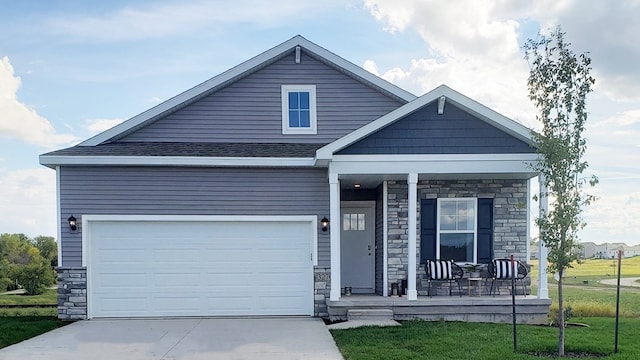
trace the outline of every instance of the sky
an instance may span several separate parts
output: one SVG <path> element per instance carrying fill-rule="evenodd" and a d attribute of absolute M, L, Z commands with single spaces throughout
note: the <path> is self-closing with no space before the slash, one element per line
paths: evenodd
<path fill-rule="evenodd" d="M 529 66 L 521 49 L 525 41 L 560 25 L 575 53 L 589 52 L 596 84 L 588 99 L 589 116 L 585 135 L 589 142 L 586 158 L 590 165 L 585 175 L 595 174 L 601 181 L 591 192 L 599 199 L 583 212 L 588 226 L 580 233 L 582 241 L 640 243 L 640 47 L 640 0 L 593 0 L 589 1 L 551 0 L 462 0 L 458 1 L 408 0 L 323 1 L 309 0 L 242 0 L 226 1 L 148 0 L 132 1 L 56 0 L 26 1 L 0 0 L 0 183 L 0 233 L 55 236 L 56 196 L 55 171 L 38 164 L 39 154 L 74 145 L 192 87 L 299 34 L 361 67 L 419 96 L 442 83 L 531 128 L 540 129 L 535 109 L 526 95 Z"/>

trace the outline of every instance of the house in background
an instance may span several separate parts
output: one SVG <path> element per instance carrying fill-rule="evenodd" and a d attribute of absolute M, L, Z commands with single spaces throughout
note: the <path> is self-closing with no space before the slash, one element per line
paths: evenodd
<path fill-rule="evenodd" d="M 640 255 L 640 245 L 629 246 L 625 243 L 607 243 L 597 244 L 593 242 L 582 242 L 582 258 L 589 258 L 610 259 L 617 258 L 618 251 L 622 250 L 622 256 L 626 258 Z"/>
<path fill-rule="evenodd" d="M 482 302 L 466 298 L 426 297 L 425 259 L 453 259 L 460 263 L 489 263 L 491 259 L 511 256 L 528 262 L 530 179 L 538 176 L 526 164 L 537 159 L 528 129 L 444 85 L 418 97 L 387 82 L 302 37 L 297 36 L 141 114 L 74 147 L 43 154 L 40 163 L 56 170 L 59 231 L 59 318 L 300 315 L 339 318 L 358 298 L 345 296 L 346 288 L 368 300 L 359 305 L 392 308 L 395 318 L 427 317 L 457 319 L 468 307 L 470 320 L 503 322 L 510 313 L 511 300 L 489 297 Z M 519 297 L 518 304 L 526 314 L 519 321 L 545 322 L 549 304 L 544 282 L 538 297 Z M 406 284 L 406 296 L 387 303 L 393 284 Z M 449 316 L 442 310 L 456 302 L 460 306 Z M 494 310 L 477 310 L 484 304 Z M 495 313 L 507 309 L 504 316 Z"/>

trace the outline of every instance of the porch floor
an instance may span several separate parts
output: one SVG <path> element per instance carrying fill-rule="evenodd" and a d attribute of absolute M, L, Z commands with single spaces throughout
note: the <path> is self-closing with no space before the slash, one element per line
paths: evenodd
<path fill-rule="evenodd" d="M 419 296 L 417 300 L 410 301 L 404 296 L 398 297 L 371 295 L 358 295 L 343 296 L 337 301 L 326 300 L 330 321 L 347 320 L 347 311 L 353 309 L 387 309 L 393 311 L 393 320 L 401 320 L 422 319 L 432 321 L 456 321 L 475 322 L 508 323 L 512 321 L 512 299 L 510 295 L 483 296 Z M 547 323 L 547 316 L 551 302 L 551 299 L 540 299 L 532 295 L 525 296 L 519 295 L 516 298 L 516 318 L 518 323 L 535 324 L 542 324 Z"/>

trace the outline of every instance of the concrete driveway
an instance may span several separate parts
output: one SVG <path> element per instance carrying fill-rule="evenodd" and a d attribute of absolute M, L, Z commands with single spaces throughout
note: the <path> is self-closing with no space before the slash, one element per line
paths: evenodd
<path fill-rule="evenodd" d="M 77 322 L 0 350 L 0 359 L 5 360 L 43 359 L 52 360 L 118 359 L 123 360 L 143 359 L 166 360 L 182 359 L 187 360 L 224 359 L 329 359 L 343 359 L 323 321 L 315 318 L 268 318 L 248 319 L 244 318 L 232 319 L 220 319 L 94 320 Z"/>

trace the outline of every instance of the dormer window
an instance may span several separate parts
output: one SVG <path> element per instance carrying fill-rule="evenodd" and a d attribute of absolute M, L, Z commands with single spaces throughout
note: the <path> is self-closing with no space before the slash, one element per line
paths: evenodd
<path fill-rule="evenodd" d="M 317 130 L 316 109 L 316 89 L 315 85 L 282 85 L 282 130 L 283 134 L 316 134 Z"/>

